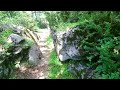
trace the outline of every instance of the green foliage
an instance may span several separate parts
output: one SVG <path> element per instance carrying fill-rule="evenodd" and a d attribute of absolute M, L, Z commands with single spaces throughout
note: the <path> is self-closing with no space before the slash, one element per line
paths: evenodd
<path fill-rule="evenodd" d="M 22 12 L 20 13 L 15 17 L 13 19 L 14 22 L 16 22 L 16 24 L 21 25 L 32 30 L 37 24 L 34 18 L 33 19 L 31 15 L 26 13 L 27 12 Z"/>
<path fill-rule="evenodd" d="M 27 56 L 27 53 L 30 47 L 33 43 L 33 42 L 29 40 L 24 40 L 26 41 L 20 44 L 19 43 L 19 47 L 22 47 L 23 49 L 21 53 L 18 54 L 20 55 L 16 55 L 12 52 L 14 52 L 14 47 L 16 46 L 11 43 L 9 43 L 7 42 L 9 35 L 13 33 L 13 31 L 11 30 L 5 30 L 1 32 L 0 35 L 0 39 L 1 37 L 0 42 L 1 47 L 2 45 L 3 51 L 0 52 L 0 78 L 3 79 L 7 79 L 15 75 L 11 74 L 15 72 L 14 71 L 16 68 L 16 61 L 20 61 L 20 62 L 24 60 L 24 61 L 28 59 L 26 56 Z"/>
<path fill-rule="evenodd" d="M 55 51 L 53 50 L 51 53 L 49 60 L 49 78 L 52 79 L 72 79 L 77 78 L 69 72 L 68 71 L 68 65 L 70 65 L 70 63 L 62 64 L 59 60 Z M 48 46 L 52 44 L 53 42 L 52 38 L 51 37 L 50 35 L 47 39 L 47 44 Z"/>
<path fill-rule="evenodd" d="M 37 24 L 38 27 L 42 29 L 47 28 L 47 25 L 41 21 L 40 20 Z"/>
<path fill-rule="evenodd" d="M 10 25 L 22 26 L 23 27 L 27 29 L 33 30 L 37 28 L 38 30 L 39 28 L 37 26 L 37 22 L 34 17 L 33 19 L 32 13 L 28 13 L 25 11 L 0 11 L 0 20 L 1 18 L 0 23 L 0 49 L 3 51 L 0 51 L 0 78 L 2 79 L 7 78 L 5 79 L 11 78 L 15 78 L 14 75 L 14 69 L 15 71 L 17 67 L 18 69 L 18 65 L 19 67 L 23 62 L 28 60 L 28 51 L 31 46 L 32 44 L 33 46 L 33 41 L 25 39 L 24 41 L 17 45 L 12 44 L 7 42 L 8 40 L 8 36 L 9 38 L 10 34 L 14 33 L 13 30 L 9 29 L 11 27 L 8 26 Z M 18 55 L 14 54 L 15 48 L 15 47 L 19 47 L 18 46 L 22 48 L 22 50 Z M 7 26 L 9 27 L 7 30 L 6 28 Z"/>
<path fill-rule="evenodd" d="M 49 78 L 52 79 L 73 79 L 76 77 L 73 75 L 69 72 L 68 71 L 68 65 L 70 65 L 70 63 L 62 64 L 59 60 L 55 51 L 52 51 L 50 56 L 49 65 L 50 65 L 49 68 Z"/>
<path fill-rule="evenodd" d="M 49 37 L 47 39 L 47 45 L 51 45 L 49 44 L 53 43 L 53 40 L 51 36 L 49 34 Z"/>
<path fill-rule="evenodd" d="M 55 30 L 66 30 L 67 27 L 71 28 L 77 25 L 79 25 L 81 28 L 80 32 L 78 33 L 81 38 L 81 40 L 79 44 L 84 50 L 85 53 L 82 53 L 86 55 L 83 61 L 89 66 L 87 67 L 91 67 L 96 70 L 95 74 L 95 78 L 110 79 L 116 79 L 120 78 L 119 74 L 120 66 L 120 26 L 120 13 L 117 11 L 60 11 L 58 12 L 47 12 L 48 16 L 47 18 L 51 26 L 51 28 L 55 28 Z M 74 22 L 74 18 L 75 16 L 76 20 Z M 73 21 L 70 20 L 73 19 Z"/>
<path fill-rule="evenodd" d="M 62 23 L 64 22 L 60 23 L 59 24 L 55 29 L 55 30 L 60 31 L 66 31 L 68 27 L 68 29 L 69 29 L 79 24 L 77 23 Z"/>
<path fill-rule="evenodd" d="M 25 11 L 1 11 L 0 13 L 2 21 L 1 19 L 0 23 L 3 24 L 11 24 L 23 26 L 23 27 L 28 28 L 32 30 L 35 29 L 33 28 L 37 26 L 37 22 L 36 21 L 32 16 L 32 14 L 28 13 Z"/>
<path fill-rule="evenodd" d="M 32 40 L 26 39 L 24 40 L 26 41 L 22 43 L 24 44 L 22 44 L 24 48 L 26 48 L 33 45 L 34 42 Z"/>
<path fill-rule="evenodd" d="M 6 41 L 10 34 L 14 33 L 13 32 L 12 30 L 4 30 L 4 31 L 0 33 L 0 39 L 1 37 L 0 42 L 1 46 L 2 45 L 6 43 Z"/>
<path fill-rule="evenodd" d="M 76 18 L 76 17 L 72 14 L 75 12 L 72 13 L 69 11 L 58 12 L 60 11 L 56 12 L 47 12 L 45 13 L 46 17 L 49 22 L 50 27 L 54 29 L 55 30 L 60 31 L 64 31 L 68 29 L 68 26 L 70 28 L 75 26 L 79 24 L 77 21 L 79 20 L 76 21 L 76 19 L 74 21 L 73 17 Z M 76 16 L 76 13 L 75 14 Z"/>
<path fill-rule="evenodd" d="M 9 36 L 9 35 L 13 33 L 12 30 L 4 30 L 4 31 L 0 33 L 0 39 L 1 37 L 0 42 L 1 47 L 2 45 L 3 51 L 4 52 L 0 52 L 1 54 L 0 55 L 1 57 L 0 62 L 2 62 L 2 63 L 0 63 L 1 64 L 3 63 L 4 65 L 3 61 L 4 62 L 5 59 L 9 59 L 8 58 L 11 54 L 12 53 L 6 51 L 12 46 L 14 45 L 7 43 L 7 39 Z"/>
<path fill-rule="evenodd" d="M 92 66 L 95 62 L 97 65 L 92 68 L 96 68 L 96 78 L 99 78 L 101 76 L 102 78 L 109 79 L 120 78 L 118 72 L 117 74 L 120 64 L 120 58 L 117 58 L 120 56 L 119 52 L 119 48 L 115 49 L 116 45 L 118 48 L 118 44 L 115 44 L 119 42 L 118 40 L 120 32 L 116 31 L 119 29 L 115 30 L 116 26 L 111 20 L 115 22 L 117 20 L 110 17 L 111 15 L 111 13 L 109 12 L 104 12 L 102 13 L 97 15 L 101 17 L 94 17 L 93 21 L 91 23 L 87 23 L 85 27 L 86 28 L 88 29 L 85 31 L 89 34 L 82 40 L 80 45 L 84 48 L 84 50 L 89 52 L 89 53 L 86 58 L 87 61 L 88 59 L 88 64 L 89 62 Z M 117 22 L 117 27 L 119 27 L 119 22 Z M 114 31 L 114 33 L 111 32 Z M 118 39 L 115 39 L 116 38 Z"/>
<path fill-rule="evenodd" d="M 16 64 L 18 64 L 15 62 L 20 62 L 19 65 L 24 61 L 27 61 L 28 59 L 29 58 L 25 56 L 28 56 L 28 51 L 30 47 L 31 43 L 32 42 L 29 43 L 25 42 L 20 45 L 18 46 L 20 47 L 24 48 L 23 49 L 20 53 L 16 55 L 17 54 L 12 53 L 14 52 L 14 45 L 6 44 L 5 43 L 4 49 L 5 47 L 5 52 L 1 53 L 0 56 L 0 60 L 1 64 L 0 62 L 1 69 L 0 72 L 2 73 L 0 78 L 2 79 L 6 78 L 7 79 L 11 78 L 12 73 L 14 73 L 14 70 L 18 69 L 17 68 Z"/>
<path fill-rule="evenodd" d="M 76 35 L 80 35 L 78 36 L 82 38 L 79 44 L 84 50 L 85 57 L 83 61 L 87 64 L 88 67 L 92 67 L 96 71 L 95 74 L 95 78 L 108 79 L 116 79 L 120 78 L 119 72 L 120 72 L 120 21 L 120 12 L 116 11 L 56 11 L 50 12 L 52 11 L 47 11 L 45 12 L 46 18 L 49 22 L 50 27 L 55 30 L 62 31 L 68 30 L 69 29 L 77 25 L 79 25 L 81 28 L 79 32 L 78 31 Z M 13 45 L 8 43 L 7 44 L 7 39 L 10 34 L 13 33 L 12 30 L 5 30 L 1 32 L 0 33 L 0 45 L 5 49 L 4 51 L 0 53 L 0 78 L 8 78 L 11 74 L 11 73 L 15 68 L 16 61 L 26 60 L 25 56 L 28 49 L 33 43 L 31 41 L 27 40 L 20 45 L 24 50 L 17 56 L 13 54 Z M 40 18 L 37 14 L 37 19 L 33 18 L 32 14 L 33 13 L 29 14 L 25 11 L 0 11 L 0 24 L 13 24 L 23 26 L 28 29 L 33 30 L 39 27 L 43 28 L 46 26 L 45 25 L 42 21 L 41 16 Z M 59 61 L 55 52 L 56 51 L 53 51 L 50 58 L 49 62 L 50 66 L 50 70 L 49 77 L 52 78 L 64 78 L 62 79 L 69 78 L 75 78 L 72 74 L 68 72 L 67 68 L 68 66 L 71 62 L 65 63 L 64 64 L 60 62 Z M 48 46 L 52 41 L 53 40 L 49 37 L 47 41 Z M 40 14 L 39 11 L 38 14 Z"/>
<path fill-rule="evenodd" d="M 59 12 L 54 12 L 56 11 L 52 12 L 47 12 L 45 13 L 46 17 L 46 18 L 49 22 L 50 27 L 56 27 L 59 23 L 60 19 Z"/>

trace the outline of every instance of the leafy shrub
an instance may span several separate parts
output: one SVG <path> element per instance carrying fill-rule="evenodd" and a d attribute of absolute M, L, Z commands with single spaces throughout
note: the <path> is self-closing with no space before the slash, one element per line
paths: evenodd
<path fill-rule="evenodd" d="M 69 11 L 60 11 L 58 12 L 48 13 L 49 17 L 47 17 L 47 18 L 50 23 L 52 27 L 50 28 L 54 28 L 57 30 L 61 30 L 65 29 L 68 25 L 68 27 L 75 27 L 71 25 L 73 25 L 73 22 L 70 22 L 71 16 L 74 20 L 74 16 L 75 17 L 79 19 L 75 21 L 76 25 L 78 25 L 81 27 L 80 34 L 81 32 L 80 37 L 82 37 L 82 39 L 80 43 L 79 43 L 81 48 L 82 47 L 87 53 L 85 57 L 84 62 L 90 67 L 94 68 L 96 72 L 95 73 L 95 78 L 115 79 L 120 78 L 119 74 L 120 66 L 120 44 L 119 40 L 120 40 L 120 18 L 119 12 L 107 11 L 75 11 L 77 12 Z"/>
<path fill-rule="evenodd" d="M 25 42 L 21 42 L 23 43 L 19 44 L 19 47 L 21 47 L 24 49 L 17 55 L 14 54 L 14 52 L 13 54 L 15 45 L 8 43 L 7 44 L 7 39 L 9 36 L 9 35 L 13 33 L 13 31 L 8 29 L 9 30 L 5 30 L 0 33 L 0 39 L 1 37 L 0 42 L 1 47 L 2 45 L 3 51 L 0 51 L 0 77 L 1 79 L 5 79 L 10 78 L 12 74 L 16 68 L 16 62 L 18 61 L 23 62 L 21 61 L 26 61 L 28 60 L 27 53 L 28 55 L 28 51 L 30 47 L 33 43 L 33 42 L 29 40 L 25 40 Z"/>
<path fill-rule="evenodd" d="M 97 65 L 93 68 L 96 68 L 96 73 L 97 75 L 95 76 L 100 75 L 104 78 L 110 79 L 115 78 L 120 78 L 118 72 L 117 74 L 120 64 L 119 59 L 120 61 L 119 55 L 120 57 L 119 51 L 120 49 L 119 48 L 115 49 L 116 46 L 117 48 L 119 44 L 120 46 L 118 39 L 119 41 L 119 36 L 120 32 L 116 31 L 119 29 L 116 30 L 116 28 L 112 28 L 116 26 L 114 23 L 110 22 L 111 20 L 109 13 L 109 12 L 102 15 L 101 13 L 101 17 L 97 18 L 96 17 L 93 21 L 97 19 L 97 22 L 88 23 L 86 26 L 87 29 L 89 25 L 89 29 L 87 30 L 88 34 L 85 39 L 83 39 L 81 46 L 83 47 L 85 51 L 89 51 L 90 52 L 88 56 L 86 57 L 86 61 L 87 59 L 92 66 L 95 62 Z M 117 22 L 117 27 L 119 27 L 119 22 Z M 114 22 L 118 20 L 114 19 Z M 97 60 L 96 59 L 95 61 L 96 57 L 98 57 Z M 114 33 L 111 32 L 114 31 Z M 92 49 L 92 54 L 91 52 Z"/>

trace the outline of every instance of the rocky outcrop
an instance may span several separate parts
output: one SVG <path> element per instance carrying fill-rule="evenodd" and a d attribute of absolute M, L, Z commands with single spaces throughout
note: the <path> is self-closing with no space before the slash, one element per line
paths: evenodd
<path fill-rule="evenodd" d="M 79 45 L 82 39 L 83 39 L 82 35 L 83 36 L 80 30 L 81 30 L 81 27 L 79 26 L 75 26 L 77 27 L 72 28 L 68 31 L 64 32 L 56 32 L 53 30 L 51 30 L 51 34 L 53 38 L 54 42 L 53 42 L 57 53 L 60 60 L 60 61 L 64 61 L 69 59 L 76 60 L 81 60 L 85 54 L 84 50 L 79 46 L 81 45 Z"/>
<path fill-rule="evenodd" d="M 92 79 L 94 77 L 94 73 L 95 71 L 90 68 L 86 67 L 85 65 L 79 64 L 73 64 L 68 67 L 68 71 L 69 71 L 73 74 L 79 79 Z"/>
<path fill-rule="evenodd" d="M 35 44 L 30 48 L 29 53 L 29 63 L 33 65 L 35 65 L 39 64 L 40 59 L 41 61 L 42 56 L 42 52 L 41 52 L 39 47 L 37 47 L 39 46 Z"/>
<path fill-rule="evenodd" d="M 42 54 L 40 50 L 40 47 L 38 46 L 39 44 L 38 45 L 39 39 L 39 38 L 37 34 L 36 33 L 29 30 L 30 31 L 25 33 L 28 33 L 30 37 L 34 42 L 35 44 L 32 46 L 28 45 L 29 44 L 25 41 L 28 40 L 24 38 L 26 37 L 22 38 L 24 37 L 18 34 L 12 34 L 8 37 L 8 41 L 6 42 L 11 43 L 13 44 L 12 49 L 13 54 L 17 54 L 18 55 L 20 53 L 24 53 L 24 48 L 26 52 L 27 47 L 28 49 L 29 49 L 26 55 L 27 58 L 28 56 L 29 63 L 33 65 L 37 65 L 40 60 L 41 60 Z M 25 45 L 27 45 L 27 46 L 26 48 Z"/>
<path fill-rule="evenodd" d="M 0 70 L 0 78 L 7 77 L 13 72 L 13 67 L 20 68 L 22 64 L 22 62 L 30 60 L 29 61 L 29 63 L 36 66 L 41 59 L 42 54 L 41 56 L 40 46 L 39 48 L 37 45 L 33 45 L 33 43 L 37 44 L 35 43 L 40 40 L 36 40 L 37 39 L 40 39 L 38 38 L 36 33 L 34 33 L 31 35 L 32 34 L 25 31 L 27 30 L 25 28 L 23 33 L 22 30 L 24 28 L 22 28 L 18 26 L 12 25 L 6 24 L 8 25 L 4 24 L 6 25 L 0 25 L 0 32 L 4 32 L 0 35 L 4 36 L 0 39 L 6 40 L 3 43 L 3 40 L 0 46 L 0 65 L 1 63 Z M 33 37 L 32 36 L 32 35 L 36 35 Z M 32 33 L 32 30 L 28 30 L 31 31 Z M 36 39 L 34 37 L 37 37 L 37 38 Z M 8 63 L 7 65 L 5 64 Z M 25 34 L 27 33 L 27 35 Z"/>

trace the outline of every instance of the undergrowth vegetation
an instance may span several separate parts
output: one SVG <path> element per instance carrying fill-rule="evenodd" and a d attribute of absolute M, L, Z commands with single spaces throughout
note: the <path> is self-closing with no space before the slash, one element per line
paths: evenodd
<path fill-rule="evenodd" d="M 16 46 L 15 44 L 7 42 L 9 41 L 8 39 L 11 34 L 15 34 L 14 30 L 11 28 L 9 27 L 12 25 L 21 26 L 29 29 L 34 30 L 37 26 L 36 22 L 37 23 L 34 18 L 32 18 L 31 14 L 29 14 L 23 11 L 0 11 L 0 19 L 1 17 L 0 24 L 0 78 L 3 79 L 10 79 L 15 78 L 16 75 L 15 72 L 16 69 L 19 68 L 22 63 L 27 63 L 28 59 L 27 55 L 28 53 L 29 48 L 33 45 L 33 41 L 28 39 L 26 39 L 22 42 L 20 43 Z M 19 48 L 22 48 L 22 51 L 18 54 L 17 55 L 13 52 L 15 52 L 15 47 L 18 47 L 19 45 Z"/>
<path fill-rule="evenodd" d="M 90 53 L 84 57 L 86 58 L 84 60 L 88 66 L 93 68 L 94 70 L 95 68 L 95 78 L 104 79 L 116 79 L 120 78 L 120 38 L 120 12 L 116 11 L 58 11 L 56 12 L 46 12 L 47 15 L 49 15 L 49 17 L 47 17 L 52 28 L 57 31 L 61 30 L 63 31 L 67 30 L 67 27 L 71 28 L 77 25 L 81 26 L 81 35 L 85 38 L 78 44 L 80 44 L 80 48 L 81 47 L 86 51 Z M 54 72 L 54 69 L 50 69 L 53 70 Z M 59 66 L 58 70 L 60 68 Z M 58 74 L 56 73 L 55 73 L 56 75 Z M 53 56 L 52 58 L 54 58 Z"/>
<path fill-rule="evenodd" d="M 76 78 L 75 75 L 71 74 L 68 70 L 68 66 L 70 65 L 70 61 L 69 63 L 61 63 L 58 58 L 56 52 L 53 50 L 51 53 L 49 63 L 49 78 L 52 79 L 75 79 Z"/>
<path fill-rule="evenodd" d="M 23 50 L 18 54 L 20 55 L 15 55 L 14 52 L 14 47 L 16 46 L 11 43 L 9 43 L 7 42 L 8 38 L 9 35 L 13 33 L 12 32 L 11 30 L 6 30 L 0 33 L 1 38 L 0 40 L 1 48 L 3 49 L 0 53 L 0 78 L 3 79 L 11 78 L 15 77 L 14 70 L 15 70 L 20 66 L 21 62 L 26 62 L 28 60 L 27 53 L 30 47 L 33 43 L 32 41 L 26 39 L 24 43 L 23 41 L 20 45 L 19 43 L 19 48 L 20 46 Z"/>
<path fill-rule="evenodd" d="M 46 42 L 48 46 L 52 44 L 53 44 L 53 40 L 51 36 L 52 35 L 49 35 Z"/>
<path fill-rule="evenodd" d="M 49 65 L 48 72 L 49 70 L 48 74 L 48 78 L 51 79 L 74 79 L 77 77 L 75 75 L 71 74 L 68 70 L 68 66 L 69 66 L 71 62 L 67 63 L 63 63 L 59 61 L 59 59 L 55 50 L 53 49 L 51 52 L 49 60 L 48 64 L 49 62 Z M 53 46 L 53 40 L 51 36 L 51 34 L 47 39 L 47 46 L 50 47 L 51 47 L 52 44 Z"/>
<path fill-rule="evenodd" d="M 60 62 L 54 49 L 51 53 L 49 61 L 49 78 L 54 79 L 73 79 L 77 78 L 77 77 L 68 71 L 68 66 L 74 63 L 83 63 L 87 66 L 90 67 L 95 70 L 94 77 L 96 79 L 120 79 L 120 12 L 118 11 L 45 11 L 46 18 L 49 22 L 49 25 L 51 29 L 58 31 L 66 31 L 76 26 L 80 26 L 79 35 L 80 33 L 79 37 L 83 37 L 79 44 L 79 47 L 82 47 L 85 52 L 89 52 L 84 58 L 83 60 L 79 61 L 74 61 L 70 60 L 66 62 Z M 12 33 L 13 35 L 13 30 L 11 29 L 2 28 L 5 24 L 5 26 L 12 25 L 21 26 L 27 29 L 29 29 L 33 31 L 38 31 L 40 27 L 44 28 L 48 27 L 48 23 L 45 19 L 44 16 L 41 20 L 40 17 L 39 17 L 41 13 L 36 11 L 31 13 L 32 14 L 25 12 L 27 11 L 0 11 L 0 77 L 1 79 L 12 78 L 12 74 L 17 67 L 19 67 L 20 64 L 25 61 L 26 62 L 28 58 L 26 55 L 29 49 L 33 44 L 33 41 L 26 39 L 25 38 L 25 42 L 20 43 L 19 46 L 23 48 L 24 50 L 17 55 L 16 56 L 13 52 L 14 48 L 13 46 L 15 45 L 7 43 L 8 38 Z M 48 47 L 49 45 L 53 44 L 53 41 L 50 35 L 47 39 L 47 43 Z"/>

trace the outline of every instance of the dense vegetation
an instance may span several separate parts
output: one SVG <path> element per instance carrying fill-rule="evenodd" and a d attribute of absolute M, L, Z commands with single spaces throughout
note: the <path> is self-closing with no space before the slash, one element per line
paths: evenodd
<path fill-rule="evenodd" d="M 68 11 L 60 11 L 56 12 L 49 12 L 45 13 L 50 17 L 46 17 L 49 21 L 51 28 L 58 31 L 61 30 L 65 30 L 74 26 L 79 25 L 81 26 L 81 33 L 80 37 L 83 36 L 84 38 L 80 43 L 80 47 L 83 47 L 85 51 L 89 52 L 89 54 L 85 56 L 84 60 L 82 60 L 83 62 L 87 64 L 87 66 L 92 67 L 94 70 L 95 68 L 95 73 L 94 78 L 111 79 L 115 79 L 120 78 L 120 53 L 119 55 L 120 49 L 120 29 L 120 14 L 119 12 L 107 11 Z"/>
<path fill-rule="evenodd" d="M 78 77 L 74 75 L 68 71 L 68 66 L 73 63 L 83 63 L 95 70 L 94 77 L 94 79 L 119 79 L 120 77 L 120 25 L 120 12 L 116 11 L 47 11 L 45 12 L 44 12 L 49 23 L 50 28 L 55 30 L 58 31 L 64 31 L 69 29 L 78 25 L 81 26 L 80 34 L 79 36 L 83 38 L 81 42 L 79 43 L 79 47 L 83 48 L 85 52 L 89 52 L 84 58 L 83 60 L 78 61 L 74 61 L 70 60 L 64 63 L 60 62 L 54 49 L 51 53 L 49 61 L 49 78 L 56 79 L 73 79 Z M 42 12 L 34 12 L 30 14 L 24 11 L 0 11 L 0 47 L 4 49 L 4 52 L 0 52 L 0 78 L 15 78 L 13 74 L 13 70 L 20 66 L 18 65 L 26 60 L 27 58 L 23 56 L 27 53 L 25 53 L 33 43 L 33 41 L 29 40 L 27 40 L 27 38 L 25 43 L 21 43 L 21 47 L 25 48 L 24 49 L 24 52 L 21 52 L 18 57 L 12 53 L 11 53 L 13 49 L 12 48 L 13 45 L 8 43 L 7 40 L 8 36 L 13 33 L 13 30 L 9 29 L 4 30 L 1 26 L 3 25 L 7 25 L 14 24 L 18 26 L 22 26 L 28 29 L 35 31 L 39 28 L 45 28 L 47 27 L 44 23 L 40 16 Z M 51 37 L 48 37 L 47 41 L 47 45 L 53 44 L 53 41 Z"/>
<path fill-rule="evenodd" d="M 33 18 L 32 14 L 26 13 L 28 12 L 21 11 L 17 12 L 19 11 L 0 11 L 0 19 L 1 17 L 0 24 L 0 49 L 4 49 L 1 51 L 0 52 L 0 78 L 2 79 L 11 78 L 15 78 L 15 74 L 14 71 L 15 73 L 14 69 L 15 71 L 20 65 L 21 64 L 24 62 L 26 63 L 28 58 L 27 59 L 26 55 L 30 47 L 33 43 L 33 40 L 27 39 L 26 38 L 25 42 L 22 42 L 18 45 L 25 50 L 22 51 L 22 52 L 17 55 L 13 54 L 15 45 L 12 44 L 14 43 L 8 43 L 8 37 L 15 32 L 11 29 L 13 28 L 9 29 L 10 26 L 15 25 L 18 27 L 20 26 L 25 28 L 28 29 L 32 30 L 32 31 L 37 29 L 38 28 L 37 23 L 38 23 L 36 19 L 37 18 Z M 6 28 L 7 27 L 9 28 Z"/>

